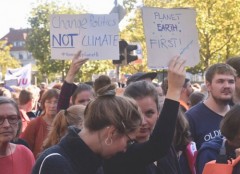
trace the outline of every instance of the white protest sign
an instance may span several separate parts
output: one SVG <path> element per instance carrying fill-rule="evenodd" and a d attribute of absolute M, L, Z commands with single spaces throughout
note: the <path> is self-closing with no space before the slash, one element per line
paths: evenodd
<path fill-rule="evenodd" d="M 119 40 L 118 15 L 115 13 L 112 14 L 104 15 L 87 14 L 73 15 L 61 14 L 51 15 L 50 20 L 50 35 L 51 57 L 53 59 L 72 59 L 75 54 L 81 49 L 81 56 L 85 58 L 89 58 L 91 60 L 108 60 L 106 59 L 119 60 Z"/>
<path fill-rule="evenodd" d="M 199 51 L 198 34 L 196 24 L 196 13 L 194 9 L 187 8 L 177 9 L 154 8 L 148 7 L 144 7 L 142 8 L 144 31 L 146 40 L 147 50 L 148 63 L 148 67 L 152 69 L 157 69 L 162 68 L 168 66 L 169 60 L 175 56 L 179 56 L 187 60 L 186 65 L 189 66 L 194 66 L 199 62 L 200 58 Z"/>
<path fill-rule="evenodd" d="M 26 65 L 21 68 L 12 69 L 8 68 L 6 73 L 5 76 L 5 81 L 10 83 L 11 82 L 15 82 L 13 81 L 17 80 L 17 84 L 16 84 L 17 86 L 26 87 L 30 85 L 31 85 L 31 71 L 32 67 L 31 64 L 28 64 Z"/>

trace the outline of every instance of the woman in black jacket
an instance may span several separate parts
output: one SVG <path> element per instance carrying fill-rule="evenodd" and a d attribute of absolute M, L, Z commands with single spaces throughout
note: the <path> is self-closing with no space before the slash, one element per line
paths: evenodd
<path fill-rule="evenodd" d="M 110 159 L 105 161 L 103 168 L 105 174 L 153 174 L 157 172 L 154 162 L 160 158 L 165 156 L 168 152 L 170 148 L 173 138 L 175 129 L 176 119 L 178 114 L 179 104 L 179 99 L 182 88 L 185 78 L 185 73 L 184 60 L 178 58 L 174 58 L 170 63 L 168 70 L 168 86 L 169 86 L 160 116 L 158 117 L 159 113 L 159 109 L 158 96 L 157 92 L 153 85 L 148 82 L 141 81 L 130 84 L 126 89 L 124 93 L 127 96 L 134 98 L 140 107 L 142 112 L 143 118 L 143 122 L 140 128 L 139 132 L 136 137 L 136 143 L 132 144 L 127 150 L 126 153 L 120 153 Z"/>

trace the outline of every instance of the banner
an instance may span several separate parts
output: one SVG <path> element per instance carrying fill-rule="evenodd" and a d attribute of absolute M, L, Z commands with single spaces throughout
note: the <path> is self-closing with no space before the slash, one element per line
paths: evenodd
<path fill-rule="evenodd" d="M 5 75 L 5 83 L 8 84 L 8 82 L 11 82 L 12 85 L 20 86 L 22 87 L 26 87 L 30 85 L 31 85 L 31 71 L 32 67 L 31 64 L 28 64 L 22 67 L 23 68 L 12 69 L 8 68 L 7 71 Z M 15 84 L 12 83 L 15 82 Z"/>
<path fill-rule="evenodd" d="M 198 33 L 196 25 L 196 10 L 189 8 L 158 8 L 144 7 L 142 8 L 144 31 L 146 40 L 147 52 L 148 63 L 148 67 L 152 69 L 160 69 L 167 66 L 170 59 L 176 56 L 179 56 L 187 60 L 186 63 L 187 66 L 193 66 L 197 64 L 200 60 L 199 50 L 200 48 L 198 41 Z"/>
<path fill-rule="evenodd" d="M 109 59 L 114 60 L 119 60 L 119 38 L 118 15 L 115 13 L 106 15 L 95 14 L 85 14 L 75 15 L 61 14 L 51 15 L 50 20 L 50 36 L 51 58 L 54 59 L 72 59 L 77 52 L 81 49 L 81 56 L 85 58 L 89 58 L 91 60 L 105 60 Z"/>

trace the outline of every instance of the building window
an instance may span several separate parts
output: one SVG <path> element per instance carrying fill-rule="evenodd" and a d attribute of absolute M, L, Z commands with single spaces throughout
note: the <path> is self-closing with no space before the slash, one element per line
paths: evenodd
<path fill-rule="evenodd" d="M 19 59 L 21 59 L 22 61 L 23 57 L 23 56 L 20 52 L 19 55 Z"/>

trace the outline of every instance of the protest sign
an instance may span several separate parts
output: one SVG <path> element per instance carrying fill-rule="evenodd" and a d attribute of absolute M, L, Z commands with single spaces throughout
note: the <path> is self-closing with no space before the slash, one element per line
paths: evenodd
<path fill-rule="evenodd" d="M 24 66 L 23 67 L 14 69 L 8 68 L 6 73 L 5 76 L 5 83 L 9 85 L 14 85 L 23 87 L 27 87 L 27 86 L 31 85 L 31 66 L 32 68 L 31 64 L 28 64 Z"/>
<path fill-rule="evenodd" d="M 146 40 L 147 50 L 148 67 L 152 69 L 158 69 L 168 66 L 169 60 L 175 56 L 179 56 L 187 60 L 186 65 L 188 66 L 192 66 L 196 65 L 199 61 L 199 51 L 198 34 L 196 26 L 196 13 L 194 9 L 188 8 L 174 8 L 170 9 L 161 8 L 143 7 L 142 11 L 144 30 Z"/>
<path fill-rule="evenodd" d="M 50 20 L 50 35 L 51 57 L 53 59 L 62 59 L 60 60 L 68 59 L 72 59 L 74 55 L 81 49 L 81 56 L 85 58 L 89 58 L 91 60 L 105 60 L 110 59 L 119 60 L 119 40 L 118 15 L 115 13 L 112 14 L 105 15 L 95 14 L 84 14 L 76 15 L 58 14 L 51 15 Z"/>

